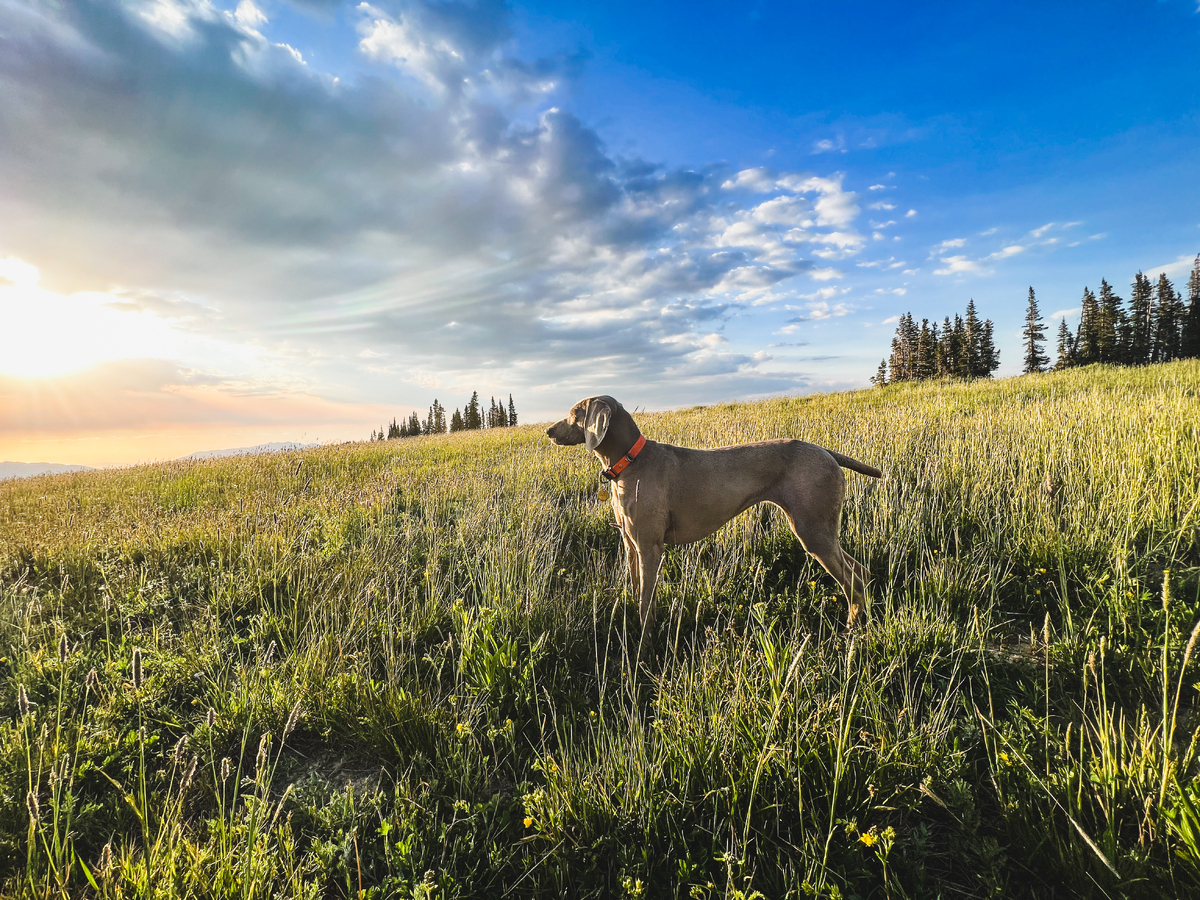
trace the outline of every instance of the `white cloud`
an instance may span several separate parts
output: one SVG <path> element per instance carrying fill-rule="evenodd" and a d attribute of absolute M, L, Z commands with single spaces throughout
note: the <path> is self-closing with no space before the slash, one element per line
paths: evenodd
<path fill-rule="evenodd" d="M 1010 245 L 985 257 L 988 259 L 1004 259 L 1018 254 L 1024 252 L 1026 248 L 1020 245 Z"/>
<path fill-rule="evenodd" d="M 31 288 L 37 285 L 40 280 L 40 272 L 38 267 L 11 256 L 0 260 L 0 280 L 6 281 L 17 287 Z"/>
<path fill-rule="evenodd" d="M 1072 316 L 1078 314 L 1082 310 L 1078 307 L 1068 309 L 1058 310 L 1050 314 L 1048 318 L 1052 319 L 1064 318 L 1068 316 Z"/>
<path fill-rule="evenodd" d="M 942 258 L 941 262 L 945 264 L 945 268 L 933 270 L 935 275 L 946 275 L 970 273 L 982 274 L 987 271 L 978 261 L 970 260 L 964 254 Z"/>
<path fill-rule="evenodd" d="M 800 294 L 796 295 L 798 299 L 814 301 L 827 301 L 835 297 L 848 293 L 852 289 L 849 287 L 842 287 L 828 286 L 808 294 Z"/>
<path fill-rule="evenodd" d="M 886 211 L 891 210 L 896 208 L 894 203 L 890 203 L 885 201 L 880 201 L 868 205 L 868 209 L 875 210 Z"/>
<path fill-rule="evenodd" d="M 810 277 L 818 281 L 826 281 L 834 279 L 839 279 L 843 277 L 843 273 L 837 269 L 829 268 L 812 269 L 809 273 Z"/>
<path fill-rule="evenodd" d="M 1036 238 L 1040 238 L 1048 231 L 1055 226 L 1056 223 L 1050 222 L 1029 232 L 1030 236 Z"/>
<path fill-rule="evenodd" d="M 726 190 L 742 188 L 761 193 L 770 192 L 775 186 L 775 178 L 766 168 L 758 167 L 739 171 L 736 176 L 723 182 L 721 187 Z"/>
<path fill-rule="evenodd" d="M 254 4 L 253 0 L 242 0 L 237 5 L 234 16 L 239 23 L 248 28 L 257 28 L 268 23 L 268 17 Z"/>
<path fill-rule="evenodd" d="M 818 224 L 823 226 L 846 227 L 858 216 L 860 209 L 856 203 L 857 195 L 852 191 L 845 191 L 842 186 L 844 174 L 836 173 L 828 177 L 789 175 L 780 178 L 777 183 L 779 187 L 794 193 L 815 193 L 819 196 L 814 205 Z"/>
<path fill-rule="evenodd" d="M 906 218 L 911 218 L 916 216 L 918 212 L 914 209 L 909 209 L 906 214 L 905 213 Z"/>
<path fill-rule="evenodd" d="M 1166 274 L 1169 279 L 1175 279 L 1188 275 L 1192 270 L 1195 260 L 1195 255 L 1184 254 L 1177 257 L 1176 261 L 1160 265 L 1149 266 L 1142 268 L 1142 272 L 1148 277 L 1156 278 L 1160 274 Z"/>
<path fill-rule="evenodd" d="M 944 240 L 932 250 L 935 255 L 941 251 L 946 249 L 959 248 L 963 247 L 966 243 L 966 238 L 957 238 Z"/>
<path fill-rule="evenodd" d="M 808 305 L 809 318 L 818 320 L 835 317 L 839 317 L 847 315 L 850 310 L 843 304 L 837 304 L 832 306 L 826 301 L 816 301 Z"/>
<path fill-rule="evenodd" d="M 813 208 L 807 199 L 792 195 L 777 197 L 760 204 L 751 211 L 751 217 L 756 221 L 766 224 L 813 227 Z"/>
<path fill-rule="evenodd" d="M 882 184 L 876 184 L 869 186 L 868 190 L 872 191 L 883 190 L 887 189 L 887 186 Z"/>
<path fill-rule="evenodd" d="M 830 152 L 847 152 L 845 146 L 845 141 L 842 136 L 838 136 L 836 140 L 828 139 L 817 140 L 813 145 L 812 154 L 815 155 Z"/>

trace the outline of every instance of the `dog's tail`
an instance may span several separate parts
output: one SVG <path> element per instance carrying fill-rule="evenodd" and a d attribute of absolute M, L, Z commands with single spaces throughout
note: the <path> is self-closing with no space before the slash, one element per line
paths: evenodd
<path fill-rule="evenodd" d="M 828 449 L 829 453 L 840 466 L 853 470 L 865 475 L 876 478 L 881 478 L 883 474 L 881 470 L 858 461 L 852 458 Z"/>

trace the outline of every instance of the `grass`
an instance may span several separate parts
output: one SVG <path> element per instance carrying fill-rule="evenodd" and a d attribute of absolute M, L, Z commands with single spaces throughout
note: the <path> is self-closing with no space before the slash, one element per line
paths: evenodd
<path fill-rule="evenodd" d="M 874 573 L 869 624 L 851 639 L 841 633 L 846 604 L 835 583 L 798 548 L 777 511 L 757 508 L 697 545 L 670 549 L 664 567 L 655 658 L 636 670 L 637 614 L 608 508 L 594 499 L 597 465 L 581 450 L 551 447 L 536 426 L 0 483 L 0 882 L 4 896 L 187 897 L 1051 897 L 1186 896 L 1200 889 L 1200 713 L 1195 662 L 1200 607 L 1200 362 L 1127 370 L 1098 367 L 994 382 L 917 384 L 638 417 L 650 438 L 700 447 L 781 436 L 806 438 L 881 467 L 882 483 L 850 474 L 843 543 Z"/>

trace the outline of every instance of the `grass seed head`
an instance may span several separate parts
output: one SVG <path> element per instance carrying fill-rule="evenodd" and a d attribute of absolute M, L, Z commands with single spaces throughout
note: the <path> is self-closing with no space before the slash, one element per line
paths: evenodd
<path fill-rule="evenodd" d="M 69 657 L 69 643 L 65 632 L 60 638 L 58 646 L 58 655 L 60 664 L 65 664 Z"/>
<path fill-rule="evenodd" d="M 256 758 L 256 772 L 262 771 L 265 766 L 267 758 L 269 746 L 271 742 L 271 736 L 269 732 L 265 732 L 260 739 L 259 745 Z"/>
<path fill-rule="evenodd" d="M 31 790 L 27 792 L 26 803 L 32 825 L 36 825 L 40 820 L 40 805 L 36 791 Z"/>
<path fill-rule="evenodd" d="M 18 709 L 21 716 L 29 715 L 32 707 L 29 700 L 25 685 L 21 684 L 18 691 Z"/>
<path fill-rule="evenodd" d="M 144 676 L 142 662 L 142 654 L 140 648 L 134 648 L 132 655 L 132 677 L 133 689 L 139 690 L 143 684 Z"/>
<path fill-rule="evenodd" d="M 301 705 L 300 701 L 297 701 L 285 725 L 282 738 L 286 738 L 294 729 L 297 723 Z"/>
<path fill-rule="evenodd" d="M 231 772 L 231 761 L 229 757 L 224 757 L 221 762 L 220 775 L 220 779 L 222 786 L 229 779 Z"/>

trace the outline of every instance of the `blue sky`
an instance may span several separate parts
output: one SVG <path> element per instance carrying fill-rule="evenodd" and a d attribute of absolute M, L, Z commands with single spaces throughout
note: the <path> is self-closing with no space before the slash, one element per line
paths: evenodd
<path fill-rule="evenodd" d="M 903 311 L 941 321 L 973 300 L 995 325 L 1004 376 L 1019 369 L 1021 317 L 1030 284 L 1046 316 L 1075 317 L 1083 289 L 1105 278 L 1124 292 L 1135 271 L 1167 271 L 1181 288 L 1200 245 L 1200 14 L 1195 0 L 1107 3 L 596 4 L 153 0 L 0 0 L 0 326 L 10 350 L 0 355 L 0 458 L 95 464 L 131 462 L 272 440 L 352 440 L 437 398 L 452 409 L 477 391 L 514 398 L 526 421 L 552 418 L 584 394 L 610 392 L 631 406 L 655 408 L 866 386 Z"/>

